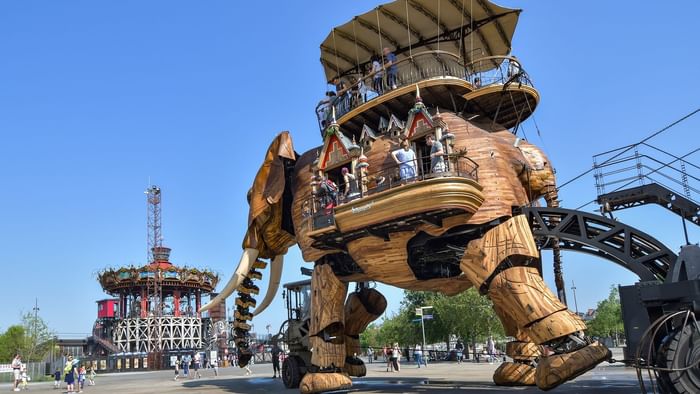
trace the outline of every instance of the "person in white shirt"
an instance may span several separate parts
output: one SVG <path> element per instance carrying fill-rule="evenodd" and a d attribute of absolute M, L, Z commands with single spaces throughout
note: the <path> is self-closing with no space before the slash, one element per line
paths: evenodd
<path fill-rule="evenodd" d="M 19 385 L 21 381 L 21 370 L 22 366 L 21 355 L 17 353 L 13 359 L 11 363 L 11 367 L 13 371 L 14 386 L 13 391 L 20 391 Z"/>

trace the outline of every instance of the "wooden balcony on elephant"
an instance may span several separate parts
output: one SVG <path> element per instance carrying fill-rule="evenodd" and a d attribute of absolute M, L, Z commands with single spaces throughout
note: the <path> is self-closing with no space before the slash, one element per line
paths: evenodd
<path fill-rule="evenodd" d="M 415 169 L 415 175 L 408 178 L 402 176 L 400 165 L 388 166 L 372 172 L 359 171 L 360 194 L 350 199 L 343 196 L 344 184 L 338 183 L 338 195 L 334 197 L 319 194 L 310 200 L 310 228 L 306 234 L 314 240 L 313 247 L 320 249 L 335 249 L 352 240 L 368 236 L 377 236 L 388 239 L 390 233 L 411 230 L 427 225 L 440 228 L 444 221 L 452 217 L 470 217 L 480 207 L 484 200 L 481 186 L 478 182 L 478 165 L 468 158 L 454 154 L 445 156 L 446 163 L 444 172 L 430 172 L 429 167 L 419 166 Z M 420 158 L 428 162 L 430 158 Z"/>
<path fill-rule="evenodd" d="M 539 92 L 535 89 L 529 77 L 518 60 L 511 56 L 494 56 L 477 60 L 464 65 L 452 54 L 431 52 L 416 55 L 397 63 L 397 88 L 384 91 L 381 95 L 368 88 L 362 80 L 353 85 L 334 99 L 326 109 L 317 108 L 320 124 L 324 126 L 330 122 L 330 109 L 335 111 L 338 123 L 349 134 L 359 136 L 365 124 L 381 125 L 382 121 L 386 122 L 385 114 L 405 113 L 413 106 L 416 88 L 420 89 L 425 101 L 435 108 L 444 108 L 459 114 L 477 115 L 487 118 L 505 128 L 510 129 L 527 119 L 535 110 L 540 100 Z M 359 89 L 351 90 L 359 84 Z M 366 83 L 373 83 L 368 79 Z"/>
<path fill-rule="evenodd" d="M 415 88 L 419 87 L 426 102 L 433 108 L 443 108 L 457 114 L 478 115 L 508 129 L 514 128 L 532 114 L 539 102 L 539 95 L 519 60 L 510 54 L 513 36 L 521 10 L 502 7 L 485 0 L 471 5 L 466 9 L 457 2 L 406 2 L 397 0 L 382 5 L 343 24 L 333 28 L 321 45 L 321 61 L 327 82 L 335 84 L 335 96 L 327 96 L 316 108 L 321 132 L 325 130 L 330 121 L 332 109 L 345 132 L 358 138 L 364 125 L 377 125 L 389 114 L 406 113 L 413 105 Z"/>

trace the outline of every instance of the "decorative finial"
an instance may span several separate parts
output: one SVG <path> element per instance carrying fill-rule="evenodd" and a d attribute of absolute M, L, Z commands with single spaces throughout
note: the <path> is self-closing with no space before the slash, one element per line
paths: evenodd
<path fill-rule="evenodd" d="M 416 82 L 416 102 L 422 102 L 422 97 L 421 99 L 419 86 Z"/>
<path fill-rule="evenodd" d="M 332 123 L 335 124 L 337 123 L 336 119 L 336 115 L 335 106 L 332 106 Z"/>

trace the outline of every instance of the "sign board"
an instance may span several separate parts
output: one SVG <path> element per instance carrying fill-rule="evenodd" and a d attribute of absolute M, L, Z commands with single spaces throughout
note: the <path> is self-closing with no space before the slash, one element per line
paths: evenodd
<path fill-rule="evenodd" d="M 424 314 L 423 319 L 427 320 L 431 320 L 433 319 L 433 315 L 425 315 Z"/>
<path fill-rule="evenodd" d="M 415 310 L 415 314 L 418 316 L 422 316 L 423 314 L 423 309 L 421 308 L 416 308 Z"/>

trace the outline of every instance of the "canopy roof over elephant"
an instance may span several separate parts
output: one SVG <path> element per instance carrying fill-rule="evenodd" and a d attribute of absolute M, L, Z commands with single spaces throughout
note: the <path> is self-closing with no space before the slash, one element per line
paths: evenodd
<path fill-rule="evenodd" d="M 486 56 L 503 56 L 509 54 L 513 35 L 521 10 L 502 7 L 486 0 L 396 0 L 381 5 L 366 13 L 356 16 L 348 22 L 332 29 L 321 45 L 321 60 L 327 81 L 331 81 L 334 77 L 355 74 L 362 70 L 374 54 L 381 55 L 384 47 L 391 48 L 399 61 L 417 52 L 441 50 L 450 52 L 458 56 L 466 63 Z"/>

